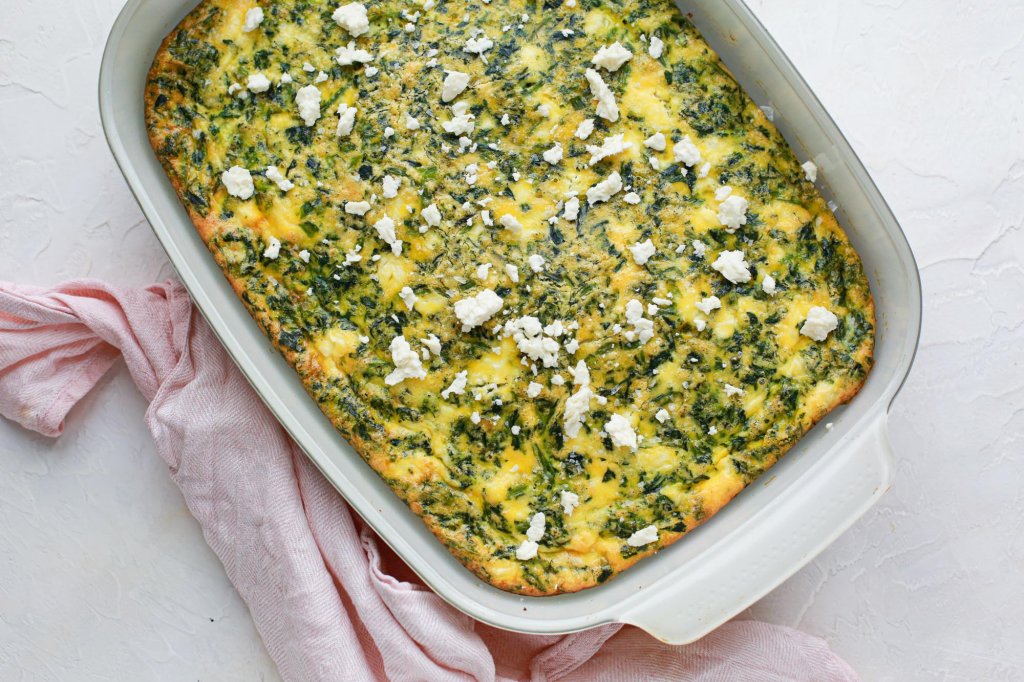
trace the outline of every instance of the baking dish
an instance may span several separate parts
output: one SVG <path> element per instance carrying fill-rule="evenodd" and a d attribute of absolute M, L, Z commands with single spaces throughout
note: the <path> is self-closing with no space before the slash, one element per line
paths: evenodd
<path fill-rule="evenodd" d="M 892 456 L 886 434 L 886 411 L 909 370 L 917 344 L 921 314 L 920 286 L 913 256 L 899 226 L 847 142 L 783 54 L 740 0 L 679 1 L 755 100 L 774 110 L 776 122 L 802 158 L 813 158 L 824 174 L 826 196 L 840 207 L 839 219 L 862 257 L 877 300 L 878 328 L 875 369 L 854 403 L 829 416 L 835 427 L 811 432 L 765 476 L 688 537 L 600 587 L 567 596 L 532 598 L 505 593 L 483 582 L 464 568 L 346 443 L 306 393 L 296 373 L 276 352 L 241 304 L 191 224 L 149 146 L 144 124 L 142 91 L 147 70 L 160 42 L 197 0 L 130 0 L 113 25 L 100 72 L 100 111 L 109 144 L 131 188 L 179 276 L 226 349 L 285 428 L 351 505 L 436 593 L 468 615 L 500 628 L 537 633 L 562 633 L 614 622 L 634 624 L 666 642 L 683 643 L 697 639 L 758 599 L 804 565 L 866 511 L 892 483 Z"/>

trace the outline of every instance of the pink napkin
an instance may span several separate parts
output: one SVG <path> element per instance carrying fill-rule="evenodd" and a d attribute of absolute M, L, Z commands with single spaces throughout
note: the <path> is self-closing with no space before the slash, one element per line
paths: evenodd
<path fill-rule="evenodd" d="M 173 281 L 143 289 L 118 289 L 97 281 L 73 281 L 49 291 L 0 283 L 0 413 L 30 429 L 55 438 L 62 432 L 67 411 L 88 392 L 117 359 L 123 356 L 134 380 L 150 404 L 145 417 L 160 454 L 212 547 L 250 610 L 268 651 L 287 680 L 754 680 L 857 680 L 856 674 L 819 639 L 784 627 L 754 622 L 731 622 L 697 643 L 679 648 L 661 644 L 633 627 L 607 626 L 567 636 L 527 636 L 491 629 L 461 614 L 416 581 L 409 570 L 365 527 L 284 432 L 252 390 L 194 308 L 181 284 Z"/>

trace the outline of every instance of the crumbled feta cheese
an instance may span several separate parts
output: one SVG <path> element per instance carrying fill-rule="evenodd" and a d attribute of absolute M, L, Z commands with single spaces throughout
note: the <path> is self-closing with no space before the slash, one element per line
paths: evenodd
<path fill-rule="evenodd" d="M 633 55 L 630 51 L 618 42 L 616 42 L 611 45 L 601 47 L 592 59 L 591 63 L 598 67 L 604 68 L 610 72 L 615 72 L 625 63 L 631 59 Z"/>
<path fill-rule="evenodd" d="M 415 304 L 419 299 L 410 286 L 404 286 L 398 295 L 410 311 L 414 309 Z"/>
<path fill-rule="evenodd" d="M 543 334 L 544 327 L 536 317 L 525 316 L 504 323 L 504 336 L 511 336 L 516 343 L 519 351 L 535 362 L 540 360 L 545 368 L 557 367 L 560 345 L 558 341 Z"/>
<path fill-rule="evenodd" d="M 838 327 L 838 317 L 826 308 L 819 306 L 814 306 L 809 311 L 806 319 L 800 330 L 801 334 L 819 342 L 825 341 L 830 333 Z"/>
<path fill-rule="evenodd" d="M 280 190 L 286 193 L 294 187 L 294 183 L 293 183 L 285 177 L 278 167 L 271 165 L 266 168 L 265 175 L 268 179 L 276 183 Z"/>
<path fill-rule="evenodd" d="M 472 54 L 483 55 L 483 53 L 490 49 L 494 46 L 494 42 L 485 36 L 477 38 L 471 38 L 467 40 L 462 51 Z"/>
<path fill-rule="evenodd" d="M 327 73 L 323 71 L 320 71 L 313 81 L 317 84 L 327 81 L 329 77 Z"/>
<path fill-rule="evenodd" d="M 421 126 L 418 119 L 406 113 L 405 124 L 406 130 L 418 130 Z"/>
<path fill-rule="evenodd" d="M 590 387 L 590 374 L 585 362 L 581 360 L 572 372 L 574 377 L 574 384 L 580 387 L 578 391 L 569 397 L 566 401 L 565 406 L 563 431 L 567 437 L 573 438 L 578 435 L 584 419 L 590 408 L 590 402 L 594 395 Z"/>
<path fill-rule="evenodd" d="M 655 418 L 658 422 L 663 424 L 667 422 L 671 419 L 671 415 L 666 409 L 662 408 L 655 414 Z"/>
<path fill-rule="evenodd" d="M 468 185 L 473 186 L 477 182 L 478 178 L 477 174 L 479 169 L 477 164 L 468 164 L 465 169 L 465 180 Z M 468 222 L 472 223 L 472 218 L 470 218 Z"/>
<path fill-rule="evenodd" d="M 517 234 L 522 231 L 522 225 L 512 214 L 505 214 L 499 218 L 498 223 L 503 227 Z"/>
<path fill-rule="evenodd" d="M 658 530 L 653 524 L 633 533 L 627 540 L 627 544 L 632 547 L 640 547 L 657 542 L 659 538 Z"/>
<path fill-rule="evenodd" d="M 505 269 L 506 273 L 510 279 L 513 283 L 517 283 L 520 281 L 518 267 L 512 264 L 506 264 Z"/>
<path fill-rule="evenodd" d="M 563 217 L 568 221 L 576 221 L 579 215 L 580 203 L 579 199 L 576 197 L 572 197 L 565 202 Z"/>
<path fill-rule="evenodd" d="M 596 114 L 600 117 L 612 122 L 618 121 L 619 115 L 619 110 L 613 94 L 611 90 L 606 84 L 598 72 L 588 68 L 585 72 L 585 76 L 589 84 L 592 96 L 597 100 Z"/>
<path fill-rule="evenodd" d="M 425 339 L 421 339 L 420 341 L 430 353 L 437 357 L 441 357 L 442 347 L 441 342 L 437 336 L 433 334 L 429 334 Z"/>
<path fill-rule="evenodd" d="M 281 75 L 280 80 L 280 84 L 288 84 L 293 82 L 293 79 L 289 73 L 286 72 Z"/>
<path fill-rule="evenodd" d="M 715 198 L 717 202 L 722 202 L 730 196 L 731 196 L 733 192 L 733 188 L 728 185 L 723 185 L 716 190 L 715 194 Z"/>
<path fill-rule="evenodd" d="M 544 387 L 540 384 L 535 382 L 529 382 L 527 389 L 527 397 L 531 398 L 535 398 L 540 395 Z"/>
<path fill-rule="evenodd" d="M 463 92 L 467 87 L 471 77 L 466 73 L 453 70 L 447 72 L 442 87 L 442 102 L 447 103 L 453 100 Z"/>
<path fill-rule="evenodd" d="M 632 205 L 637 205 L 641 203 L 641 199 L 640 195 L 635 192 L 629 192 L 622 198 L 626 203 Z"/>
<path fill-rule="evenodd" d="M 357 111 L 356 107 L 351 107 L 343 103 L 339 105 L 338 113 L 339 119 L 336 131 L 336 137 L 346 137 L 352 132 Z"/>
<path fill-rule="evenodd" d="M 389 244 L 392 250 L 395 255 L 401 255 L 403 241 L 396 238 L 395 225 L 394 220 L 387 216 L 384 216 L 373 225 L 379 236 L 385 243 Z"/>
<path fill-rule="evenodd" d="M 572 492 L 564 490 L 560 492 L 560 503 L 563 507 L 563 511 L 566 516 L 570 516 L 580 503 L 578 495 Z"/>
<path fill-rule="evenodd" d="M 263 254 L 265 258 L 271 259 L 273 260 L 278 258 L 280 254 L 281 242 L 276 238 L 270 235 L 268 245 Z"/>
<path fill-rule="evenodd" d="M 441 391 L 441 395 L 445 400 L 449 399 L 451 395 L 464 395 L 466 392 L 466 388 L 468 381 L 468 371 L 462 371 L 457 373 L 451 384 L 448 388 Z"/>
<path fill-rule="evenodd" d="M 546 519 L 544 513 L 536 513 L 531 518 L 530 525 L 526 533 L 527 539 L 533 542 L 539 542 L 545 533 Z"/>
<path fill-rule="evenodd" d="M 394 386 L 406 379 L 422 379 L 426 377 L 426 371 L 423 366 L 419 355 L 414 351 L 402 335 L 393 338 L 389 347 L 395 369 L 384 378 L 387 386 Z"/>
<path fill-rule="evenodd" d="M 582 140 L 586 140 L 593 132 L 595 127 L 594 124 L 594 120 L 589 118 L 583 120 L 577 127 L 575 134 L 576 137 Z"/>
<path fill-rule="evenodd" d="M 470 419 L 473 424 L 480 424 L 481 420 L 481 417 L 478 412 L 475 411 L 471 414 Z"/>
<path fill-rule="evenodd" d="M 264 13 L 261 7 L 256 7 L 248 10 L 246 13 L 242 29 L 244 33 L 252 32 L 261 24 L 264 19 Z"/>
<path fill-rule="evenodd" d="M 458 102 L 450 108 L 453 115 L 451 120 L 441 124 L 446 132 L 459 135 L 471 135 L 475 128 L 474 115 L 468 112 L 468 105 L 464 102 Z"/>
<path fill-rule="evenodd" d="M 521 561 L 524 561 L 532 559 L 536 557 L 539 549 L 538 543 L 527 540 L 517 547 L 515 554 L 517 559 Z"/>
<path fill-rule="evenodd" d="M 510 116 L 506 113 L 502 115 L 502 117 L 500 121 L 502 125 L 506 126 L 510 125 L 511 121 Z"/>
<path fill-rule="evenodd" d="M 691 138 L 687 135 L 674 145 L 673 150 L 674 161 L 683 163 L 687 166 L 694 166 L 701 161 L 701 153 Z"/>
<path fill-rule="evenodd" d="M 365 64 L 373 59 L 372 55 L 367 51 L 363 49 L 356 48 L 355 43 L 350 41 L 347 46 L 339 47 L 335 49 L 336 60 L 339 65 L 344 66 L 348 66 L 357 63 L 361 63 Z M 370 69 L 376 67 L 367 67 L 366 74 L 371 76 Z M 326 73 L 324 78 L 326 81 Z"/>
<path fill-rule="evenodd" d="M 338 7 L 334 12 L 332 16 L 334 21 L 348 32 L 352 37 L 357 37 L 366 33 L 369 31 L 369 23 L 365 6 L 358 3 L 351 3 Z"/>
<path fill-rule="evenodd" d="M 611 440 L 614 447 L 628 447 L 635 452 L 638 448 L 637 435 L 628 419 L 621 415 L 613 414 L 603 428 Z"/>
<path fill-rule="evenodd" d="M 311 254 L 307 249 L 303 249 L 299 251 L 298 255 L 303 262 L 308 264 L 310 262 Z"/>
<path fill-rule="evenodd" d="M 489 272 L 492 267 L 492 263 L 483 263 L 478 266 L 475 273 L 476 278 L 481 281 L 485 281 L 489 276 Z"/>
<path fill-rule="evenodd" d="M 271 83 L 268 77 L 261 73 L 248 75 L 247 83 L 247 87 L 250 92 L 257 93 L 263 93 L 270 89 Z"/>
<path fill-rule="evenodd" d="M 633 299 L 626 304 L 626 321 L 634 326 L 634 330 L 626 333 L 627 339 L 631 341 L 635 338 L 638 338 L 641 344 L 645 344 L 654 336 L 654 325 L 653 321 L 644 318 L 644 308 L 642 303 L 638 299 Z"/>
<path fill-rule="evenodd" d="M 504 302 L 492 289 L 485 289 L 474 296 L 454 303 L 454 311 L 456 316 L 462 324 L 462 332 L 468 332 L 489 320 L 502 309 Z"/>
<path fill-rule="evenodd" d="M 531 270 L 535 273 L 540 273 L 544 270 L 545 262 L 544 257 L 539 254 L 533 254 L 528 257 L 527 262 Z"/>
<path fill-rule="evenodd" d="M 316 70 L 315 66 L 308 62 L 304 62 L 303 67 L 302 67 L 305 72 L 310 73 L 311 73 Z"/>
<path fill-rule="evenodd" d="M 383 198 L 393 198 L 397 196 L 397 193 L 401 183 L 401 179 L 390 175 L 385 175 L 382 182 L 383 188 Z"/>
<path fill-rule="evenodd" d="M 708 430 L 708 435 L 715 435 L 719 432 L 716 426 L 712 425 Z"/>
<path fill-rule="evenodd" d="M 636 263 L 641 266 L 645 265 L 656 252 L 657 250 L 650 238 L 643 242 L 638 242 L 628 248 L 631 252 Z"/>
<path fill-rule="evenodd" d="M 589 205 L 607 201 L 622 189 L 622 184 L 621 177 L 618 172 L 613 171 L 608 178 L 600 182 L 587 190 L 587 198 Z"/>
<path fill-rule="evenodd" d="M 554 165 L 563 159 L 563 149 L 560 143 L 556 142 L 552 148 L 544 152 L 542 156 L 545 161 L 552 165 Z"/>
<path fill-rule="evenodd" d="M 658 36 L 652 36 L 649 43 L 648 52 L 651 58 L 658 59 L 662 56 L 664 48 L 664 43 Z"/>
<path fill-rule="evenodd" d="M 727 198 L 719 205 L 718 218 L 721 224 L 727 228 L 727 231 L 732 232 L 747 223 L 747 218 L 746 214 L 749 207 L 749 202 L 744 198 L 736 195 L 732 195 Z"/>
<path fill-rule="evenodd" d="M 552 385 L 559 386 L 564 385 L 565 381 L 561 375 L 556 374 L 552 376 L 551 381 Z"/>
<path fill-rule="evenodd" d="M 421 211 L 421 216 L 429 227 L 436 227 L 440 225 L 442 218 L 441 214 L 436 205 L 432 203 L 427 207 Z"/>
<path fill-rule="evenodd" d="M 313 85 L 309 85 L 298 90 L 296 94 L 296 101 L 299 110 L 299 114 L 306 126 L 313 126 L 320 116 L 320 110 L 321 94 L 318 88 Z"/>
<path fill-rule="evenodd" d="M 248 200 L 253 196 L 255 189 L 254 183 L 250 172 L 246 169 L 236 165 L 223 172 L 221 178 L 222 182 L 230 195 L 243 200 Z"/>
<path fill-rule="evenodd" d="M 545 118 L 549 117 L 551 112 L 550 107 L 546 104 L 542 104 L 537 107 L 536 111 L 539 115 Z"/>
<path fill-rule="evenodd" d="M 775 295 L 777 292 L 777 285 L 776 281 L 773 277 L 769 275 L 765 275 L 762 282 L 762 289 L 766 294 L 771 295 Z"/>
<path fill-rule="evenodd" d="M 718 258 L 711 266 L 723 275 L 726 279 L 735 284 L 750 282 L 751 274 L 748 268 L 748 264 L 742 251 L 737 250 L 735 251 L 725 251 L 720 254 Z"/>
<path fill-rule="evenodd" d="M 703 299 L 696 304 L 697 309 L 706 315 L 710 315 L 713 310 L 720 309 L 722 308 L 721 301 L 717 296 L 712 296 Z"/>
<path fill-rule="evenodd" d="M 702 257 L 705 255 L 707 247 L 704 243 L 698 240 L 693 240 L 692 244 L 694 251 L 697 256 Z"/>
<path fill-rule="evenodd" d="M 623 133 L 606 137 L 601 146 L 591 145 L 586 146 L 587 152 L 592 155 L 588 165 L 593 166 L 604 159 L 615 155 L 633 147 L 632 143 L 625 142 Z"/>
<path fill-rule="evenodd" d="M 702 179 L 707 177 L 710 173 L 712 167 L 709 162 L 703 164 L 699 170 L 698 177 Z"/>
<path fill-rule="evenodd" d="M 368 77 L 372 77 L 376 75 L 379 71 L 378 67 L 369 66 L 364 69 L 364 74 Z"/>
<path fill-rule="evenodd" d="M 727 383 L 724 383 L 724 391 L 727 397 L 738 396 L 745 394 L 745 390 Z"/>
<path fill-rule="evenodd" d="M 807 180 L 812 183 L 816 182 L 818 177 L 818 166 L 812 161 L 808 161 L 802 165 Z"/>
<path fill-rule="evenodd" d="M 707 321 L 699 317 L 694 319 L 694 325 L 698 332 L 703 332 L 707 327 Z"/>
<path fill-rule="evenodd" d="M 350 201 L 345 203 L 345 212 L 352 215 L 363 216 L 371 209 L 371 205 L 365 201 L 354 202 Z"/>
<path fill-rule="evenodd" d="M 661 132 L 657 132 L 644 141 L 644 145 L 648 148 L 657 151 L 664 151 L 667 146 L 666 136 Z"/>

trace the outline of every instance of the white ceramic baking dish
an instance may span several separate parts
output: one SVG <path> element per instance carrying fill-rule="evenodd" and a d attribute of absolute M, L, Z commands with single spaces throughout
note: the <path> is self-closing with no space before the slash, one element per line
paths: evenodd
<path fill-rule="evenodd" d="M 461 566 L 336 432 L 304 390 L 295 372 L 275 351 L 237 299 L 187 217 L 150 148 L 144 124 L 142 86 L 158 45 L 197 0 L 129 0 L 111 30 L 102 63 L 99 86 L 102 120 L 111 149 L 141 207 L 186 287 L 231 356 L 278 419 L 351 505 L 435 592 L 453 605 L 478 620 L 506 629 L 536 633 L 562 633 L 614 622 L 634 624 L 663 641 L 680 644 L 698 639 L 772 590 L 830 544 L 885 492 L 892 482 L 892 455 L 886 432 L 887 410 L 911 367 L 921 324 L 920 282 L 914 258 L 899 225 L 854 152 L 803 80 L 742 0 L 678 0 L 756 102 L 774 109 L 775 121 L 802 158 L 813 158 L 822 170 L 826 195 L 839 206 L 839 219 L 864 261 L 878 306 L 876 366 L 858 398 L 829 417 L 835 427 L 815 429 L 763 478 L 748 488 L 713 519 L 681 541 L 598 588 L 571 595 L 541 598 L 519 597 L 490 587 Z"/>

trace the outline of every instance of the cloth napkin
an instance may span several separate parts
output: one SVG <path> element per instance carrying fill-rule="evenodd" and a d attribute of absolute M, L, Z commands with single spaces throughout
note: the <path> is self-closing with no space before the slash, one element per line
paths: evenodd
<path fill-rule="evenodd" d="M 54 438 L 63 432 L 65 415 L 122 356 L 132 377 L 149 404 L 145 419 L 160 454 L 231 581 L 248 606 L 268 651 L 286 680 L 801 680 L 857 680 L 856 674 L 819 639 L 787 628 L 756 622 L 733 621 L 693 645 L 675 647 L 662 644 L 635 628 L 613 625 L 564 636 L 530 636 L 495 630 L 459 613 L 422 585 L 358 518 L 291 440 L 256 395 L 192 305 L 182 285 L 174 280 L 141 289 L 120 289 L 98 281 L 81 280 L 46 290 L 0 283 L 0 413 L 34 431 Z"/>

